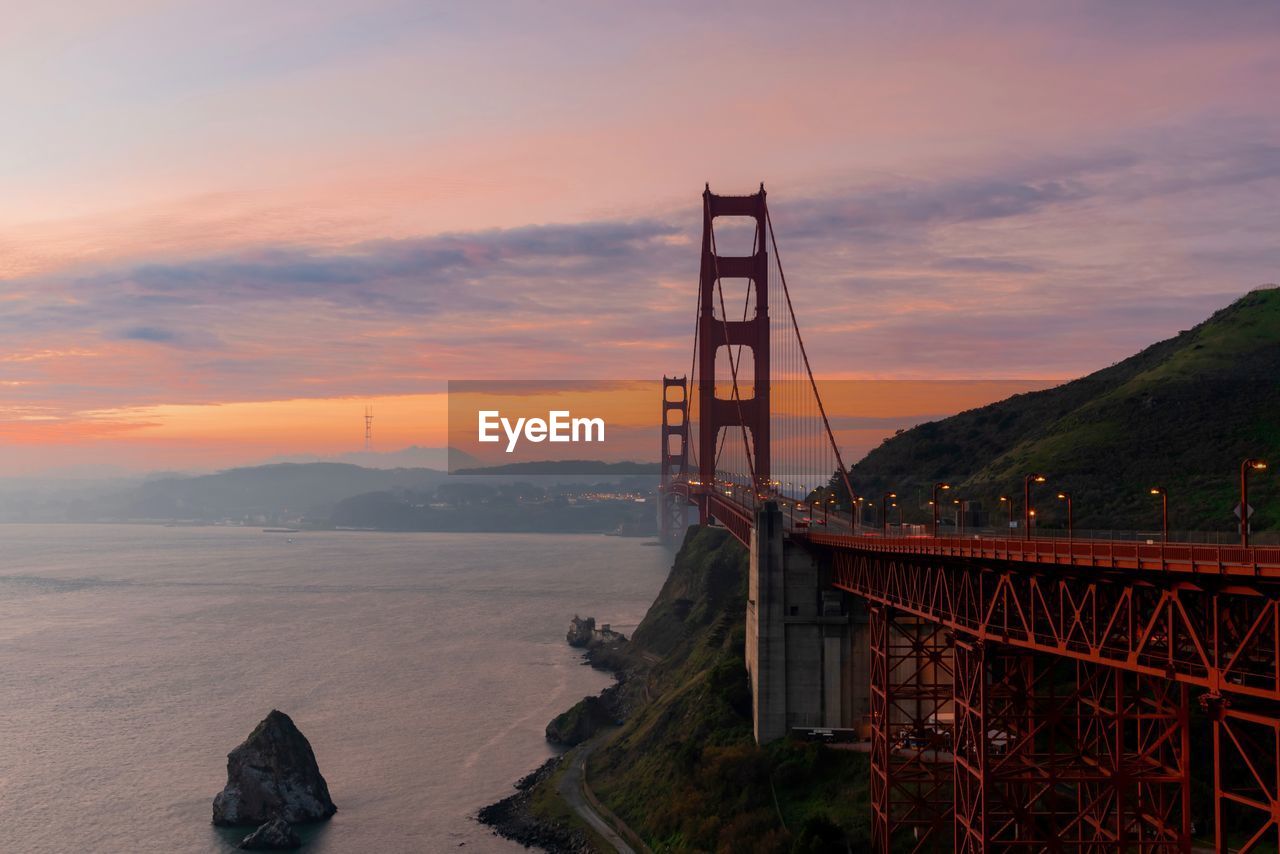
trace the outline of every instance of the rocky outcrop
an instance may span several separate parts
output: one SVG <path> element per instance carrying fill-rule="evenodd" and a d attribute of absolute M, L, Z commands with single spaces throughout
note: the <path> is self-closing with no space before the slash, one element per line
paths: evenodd
<path fill-rule="evenodd" d="M 286 714 L 274 709 L 254 730 L 245 741 L 228 754 L 228 777 L 226 785 L 213 801 L 213 824 L 230 826 L 250 824 L 259 825 L 279 819 L 289 823 L 317 821 L 331 817 L 336 811 L 309 742 Z"/>
<path fill-rule="evenodd" d="M 568 644 L 573 647 L 584 648 L 590 646 L 595 630 L 595 621 L 593 617 L 581 618 L 576 615 L 572 618 L 566 637 Z"/>
<path fill-rule="evenodd" d="M 615 647 L 626 642 L 625 635 L 612 630 L 609 624 L 604 624 L 598 628 L 595 619 L 591 617 L 582 618 L 576 615 L 572 619 L 566 637 L 569 645 L 578 648 L 594 649 L 603 646 Z"/>
<path fill-rule="evenodd" d="M 288 823 L 282 819 L 277 818 L 263 824 L 241 841 L 237 847 L 243 850 L 292 850 L 301 846 L 301 840 Z"/>
<path fill-rule="evenodd" d="M 615 713 L 601 696 L 588 696 L 567 711 L 559 715 L 548 724 L 545 731 L 545 738 L 551 743 L 567 747 L 575 746 L 588 739 L 602 728 L 615 725 L 620 722 Z"/>

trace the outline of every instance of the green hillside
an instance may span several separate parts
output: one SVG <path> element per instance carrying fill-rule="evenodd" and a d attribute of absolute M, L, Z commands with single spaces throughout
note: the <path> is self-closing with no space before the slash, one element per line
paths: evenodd
<path fill-rule="evenodd" d="M 1061 489 L 1073 494 L 1076 529 L 1159 530 L 1159 504 L 1149 491 L 1153 485 L 1169 488 L 1170 528 L 1230 532 L 1237 498 L 1240 461 L 1252 456 L 1280 463 L 1280 287 L 1255 290 L 1195 327 L 1103 370 L 1052 389 L 1029 393 L 916 427 L 886 441 L 850 469 L 855 490 L 868 495 L 894 489 L 904 498 L 907 521 L 926 521 L 928 492 L 935 481 L 954 483 L 953 495 L 981 502 L 991 524 L 1004 523 L 998 496 L 1012 494 L 1021 510 L 1023 474 L 1042 471 L 1049 479 L 1032 497 L 1043 527 L 1065 526 L 1065 505 L 1055 497 Z M 1250 478 L 1255 532 L 1280 529 L 1280 472 L 1275 467 Z"/>
<path fill-rule="evenodd" d="M 621 701 L 629 710 L 625 724 L 599 744 L 586 762 L 593 792 L 656 852 L 752 851 L 762 854 L 821 854 L 866 849 L 869 844 L 868 755 L 786 740 L 761 748 L 755 745 L 750 724 L 751 703 L 744 654 L 747 552 L 721 528 L 691 528 L 662 590 L 637 629 L 626 653 L 630 658 Z M 548 819 L 565 815 L 554 796 L 556 780 L 550 779 L 533 792 Z"/>

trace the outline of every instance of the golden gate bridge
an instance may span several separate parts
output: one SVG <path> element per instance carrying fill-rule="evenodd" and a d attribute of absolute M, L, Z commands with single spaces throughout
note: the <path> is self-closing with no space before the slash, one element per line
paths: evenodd
<path fill-rule="evenodd" d="M 937 523 L 937 487 L 932 527 L 889 525 L 887 495 L 860 496 L 841 457 L 797 321 L 762 187 L 746 197 L 703 193 L 703 234 L 693 354 L 688 375 L 663 380 L 661 520 L 666 536 L 682 536 L 687 507 L 696 506 L 700 524 L 720 524 L 752 551 L 747 653 L 760 741 L 792 729 L 832 723 L 810 705 L 796 712 L 772 682 L 805 682 L 787 675 L 789 627 L 849 621 L 831 606 L 828 593 L 839 590 L 865 613 L 865 683 L 870 735 L 872 828 L 875 850 L 1038 851 L 1192 851 L 1196 820 L 1212 820 L 1215 851 L 1280 851 L 1280 548 L 1250 546 L 1244 520 L 1241 545 L 1046 537 L 1023 524 L 1019 535 L 941 535 Z M 715 226 L 726 217 L 745 222 L 753 243 L 746 254 L 720 254 Z M 881 504 L 881 525 L 862 525 L 864 501 Z M 836 715 L 843 707 L 821 677 L 814 683 Z M 788 574 L 816 578 L 811 587 L 787 581 Z M 1045 477 L 1028 471 L 1024 488 Z"/>

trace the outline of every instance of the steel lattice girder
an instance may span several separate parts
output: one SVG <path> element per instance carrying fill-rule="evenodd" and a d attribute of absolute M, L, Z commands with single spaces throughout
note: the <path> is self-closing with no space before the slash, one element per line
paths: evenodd
<path fill-rule="evenodd" d="M 954 791 L 955 851 L 959 854 L 984 854 L 988 845 L 986 790 L 988 759 L 987 689 L 985 645 L 957 639 L 954 649 L 955 663 L 953 759 Z"/>
<path fill-rule="evenodd" d="M 1215 829 L 1216 851 L 1226 852 L 1229 839 L 1232 843 L 1231 851 L 1243 852 L 1280 850 L 1280 722 L 1273 716 L 1229 707 L 1224 702 L 1209 703 L 1214 719 L 1214 775 L 1216 780 Z"/>
<path fill-rule="evenodd" d="M 1119 849 L 1143 852 L 1190 851 L 1190 725 L 1187 687 L 1163 678 L 1131 673 L 1117 668 L 1081 662 L 1077 664 L 1076 695 L 1079 748 L 1084 761 L 1094 763 L 1101 773 L 1096 776 L 1084 775 L 1078 793 L 1078 810 L 1084 835 L 1098 851 Z"/>
<path fill-rule="evenodd" d="M 1185 686 L 1100 665 L 1070 662 L 997 644 L 972 643 L 956 639 L 955 849 L 964 852 L 1009 851 L 1187 851 L 1190 847 L 1190 795 L 1188 706 Z"/>
<path fill-rule="evenodd" d="M 1210 578 L 1198 583 L 1136 573 L 1045 571 L 1027 565 L 994 569 L 971 561 L 913 560 L 835 549 L 831 553 L 835 587 L 944 625 L 968 639 L 1002 643 L 1172 680 L 1206 689 L 1210 694 L 1235 695 L 1280 701 L 1280 587 L 1270 582 L 1219 584 Z"/>
<path fill-rule="evenodd" d="M 948 745 L 938 742 L 939 721 L 950 712 L 954 680 L 949 640 L 943 627 L 883 608 L 873 606 L 870 619 L 871 653 L 872 773 L 873 845 L 877 851 L 889 852 L 893 836 L 904 829 L 912 834 L 915 851 L 936 851 L 947 834 L 952 812 L 952 776 Z"/>

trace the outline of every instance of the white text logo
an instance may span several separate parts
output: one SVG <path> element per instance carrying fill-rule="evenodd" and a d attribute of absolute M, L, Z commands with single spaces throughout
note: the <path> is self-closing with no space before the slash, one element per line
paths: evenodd
<path fill-rule="evenodd" d="M 479 410 L 478 415 L 478 441 L 484 443 L 496 443 L 501 441 L 500 429 L 507 439 L 506 453 L 512 453 L 521 437 L 530 442 L 539 443 L 546 441 L 556 443 L 603 442 L 605 438 L 605 421 L 601 418 L 574 418 L 569 411 L 550 411 L 547 418 L 518 418 L 514 421 L 502 416 L 498 410 Z"/>

